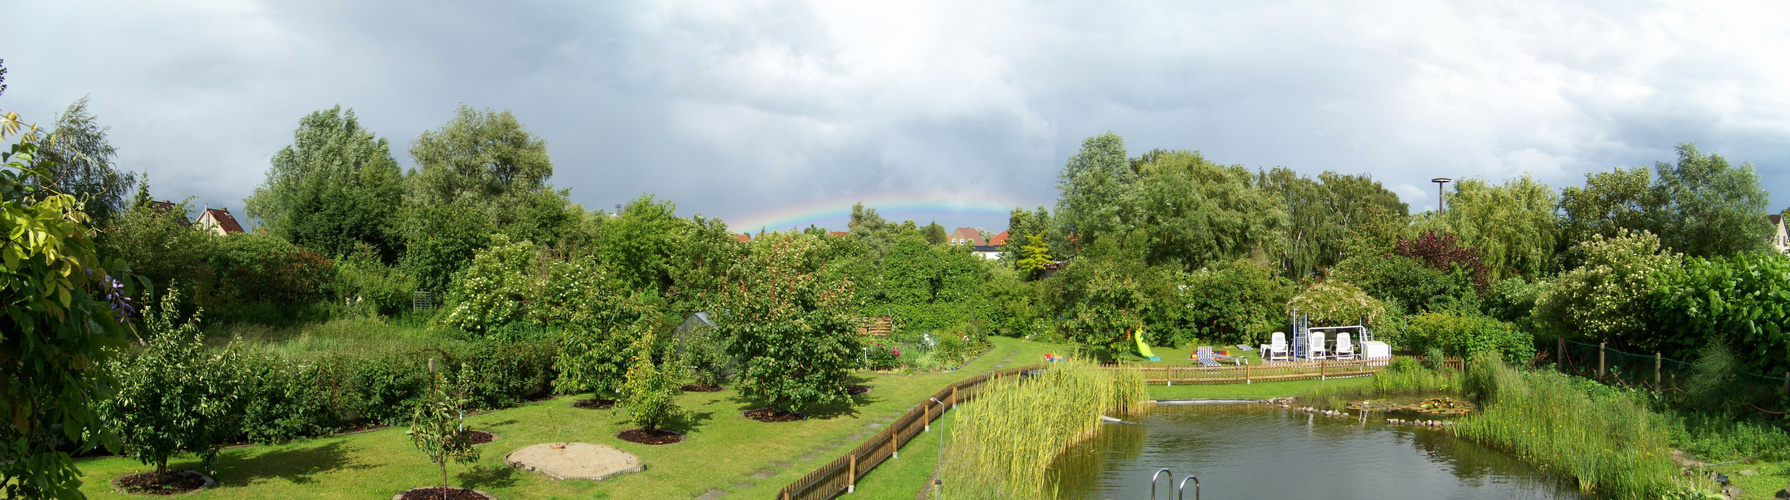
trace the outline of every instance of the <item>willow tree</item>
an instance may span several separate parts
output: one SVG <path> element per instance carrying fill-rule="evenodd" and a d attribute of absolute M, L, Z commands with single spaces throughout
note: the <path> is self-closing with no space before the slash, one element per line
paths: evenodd
<path fill-rule="evenodd" d="M 1550 187 L 1524 175 L 1495 186 L 1482 179 L 1471 178 L 1458 181 L 1441 217 L 1443 223 L 1461 237 L 1464 244 L 1479 249 L 1482 261 L 1490 272 L 1489 281 L 1494 282 L 1511 277 L 1533 279 L 1553 271 L 1556 267 L 1555 256 L 1560 229 L 1560 222 L 1556 213 L 1558 198 Z"/>
<path fill-rule="evenodd" d="M 387 262 L 397 259 L 401 245 L 399 229 L 403 189 L 401 171 L 390 151 L 389 142 L 361 126 L 353 111 L 337 107 L 313 112 L 302 118 L 291 143 L 274 155 L 265 181 L 245 201 L 246 213 L 261 220 L 261 228 L 292 243 L 330 256 L 352 254 L 357 245 L 369 245 Z"/>

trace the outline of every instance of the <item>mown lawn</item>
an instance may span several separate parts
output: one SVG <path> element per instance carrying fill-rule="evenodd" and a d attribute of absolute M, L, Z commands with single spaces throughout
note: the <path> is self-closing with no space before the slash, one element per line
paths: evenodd
<path fill-rule="evenodd" d="M 956 371 L 921 374 L 858 373 L 859 382 L 873 387 L 872 392 L 857 397 L 852 404 L 813 409 L 809 420 L 792 423 L 764 423 L 745 419 L 738 414 L 753 407 L 732 391 L 682 394 L 677 401 L 693 415 L 681 428 L 689 434 L 685 442 L 663 446 L 640 445 L 615 439 L 614 434 L 629 427 L 625 411 L 572 409 L 572 395 L 467 418 L 471 427 L 498 433 L 499 441 L 481 446 L 483 456 L 472 466 L 450 464 L 449 474 L 457 484 L 484 490 L 506 499 L 589 498 L 690 498 L 717 489 L 739 498 L 771 498 L 777 489 L 842 454 L 945 385 L 981 373 L 1038 363 L 1045 352 L 1069 353 L 1067 346 L 993 337 L 994 349 Z M 220 486 L 199 496 L 225 498 L 379 498 L 439 481 L 439 471 L 409 441 L 402 428 L 389 428 L 351 435 L 315 439 L 281 445 L 251 446 L 226 450 L 220 455 L 214 476 Z M 526 445 L 560 441 L 577 441 L 612 445 L 640 456 L 648 470 L 603 481 L 554 481 L 541 475 L 504 466 L 503 455 Z M 903 490 L 910 499 L 929 475 L 903 472 L 914 466 L 929 472 L 938 449 L 935 434 L 926 434 L 903 450 L 901 459 L 870 477 L 859 493 L 868 493 L 874 480 L 876 492 Z M 129 458 L 107 457 L 77 460 L 86 480 L 84 491 L 94 498 L 126 498 L 112 491 L 110 480 L 148 468 Z M 196 467 L 196 460 L 184 456 L 170 464 L 175 468 Z"/>

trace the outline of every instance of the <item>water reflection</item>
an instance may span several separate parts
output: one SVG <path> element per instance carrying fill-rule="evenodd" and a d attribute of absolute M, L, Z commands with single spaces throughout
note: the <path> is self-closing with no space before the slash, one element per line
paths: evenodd
<path fill-rule="evenodd" d="M 1051 467 L 1062 499 L 1148 498 L 1150 475 L 1160 468 L 1169 468 L 1180 478 L 1193 473 L 1201 478 L 1205 498 L 1526 498 L 1581 498 L 1575 489 L 1504 453 L 1426 429 L 1385 426 L 1379 419 L 1335 419 L 1256 405 L 1161 406 L 1138 419 L 1143 425 L 1107 424 L 1096 437 L 1072 447 Z"/>

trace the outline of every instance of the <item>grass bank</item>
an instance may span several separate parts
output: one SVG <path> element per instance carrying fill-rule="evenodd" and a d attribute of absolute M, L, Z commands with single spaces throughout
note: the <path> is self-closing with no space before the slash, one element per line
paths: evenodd
<path fill-rule="evenodd" d="M 1003 380 L 980 393 L 977 399 L 957 409 L 952 416 L 957 434 L 951 439 L 944 469 L 945 483 L 955 486 L 947 495 L 954 498 L 1025 498 L 1046 495 L 1052 482 L 1047 476 L 1048 466 L 1063 449 L 1097 431 L 1102 414 L 1128 414 L 1141 410 L 1147 397 L 1141 375 L 1131 370 L 1106 370 L 1090 362 L 1078 360 L 1056 363 L 1036 376 Z"/>

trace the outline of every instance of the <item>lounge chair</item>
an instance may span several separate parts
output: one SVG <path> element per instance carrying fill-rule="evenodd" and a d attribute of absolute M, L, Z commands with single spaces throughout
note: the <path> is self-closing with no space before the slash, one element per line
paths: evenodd
<path fill-rule="evenodd" d="M 1350 337 L 1350 333 L 1342 332 L 1336 335 L 1335 358 L 1339 360 L 1348 359 L 1354 359 L 1355 353 Z"/>
<path fill-rule="evenodd" d="M 1290 359 L 1288 345 L 1286 341 L 1285 334 L 1277 331 L 1272 333 L 1271 338 L 1271 342 L 1262 346 L 1263 355 L 1265 360 L 1270 361 L 1287 361 Z"/>
<path fill-rule="evenodd" d="M 1329 352 L 1326 348 L 1325 333 L 1315 331 L 1310 333 L 1308 348 L 1308 359 L 1325 359 Z"/>
<path fill-rule="evenodd" d="M 1225 355 L 1216 353 L 1211 346 L 1201 346 L 1196 349 L 1194 356 L 1202 366 L 1213 367 L 1220 366 L 1220 362 L 1230 362 L 1236 365 L 1245 363 L 1244 358 L 1236 356 Z"/>

